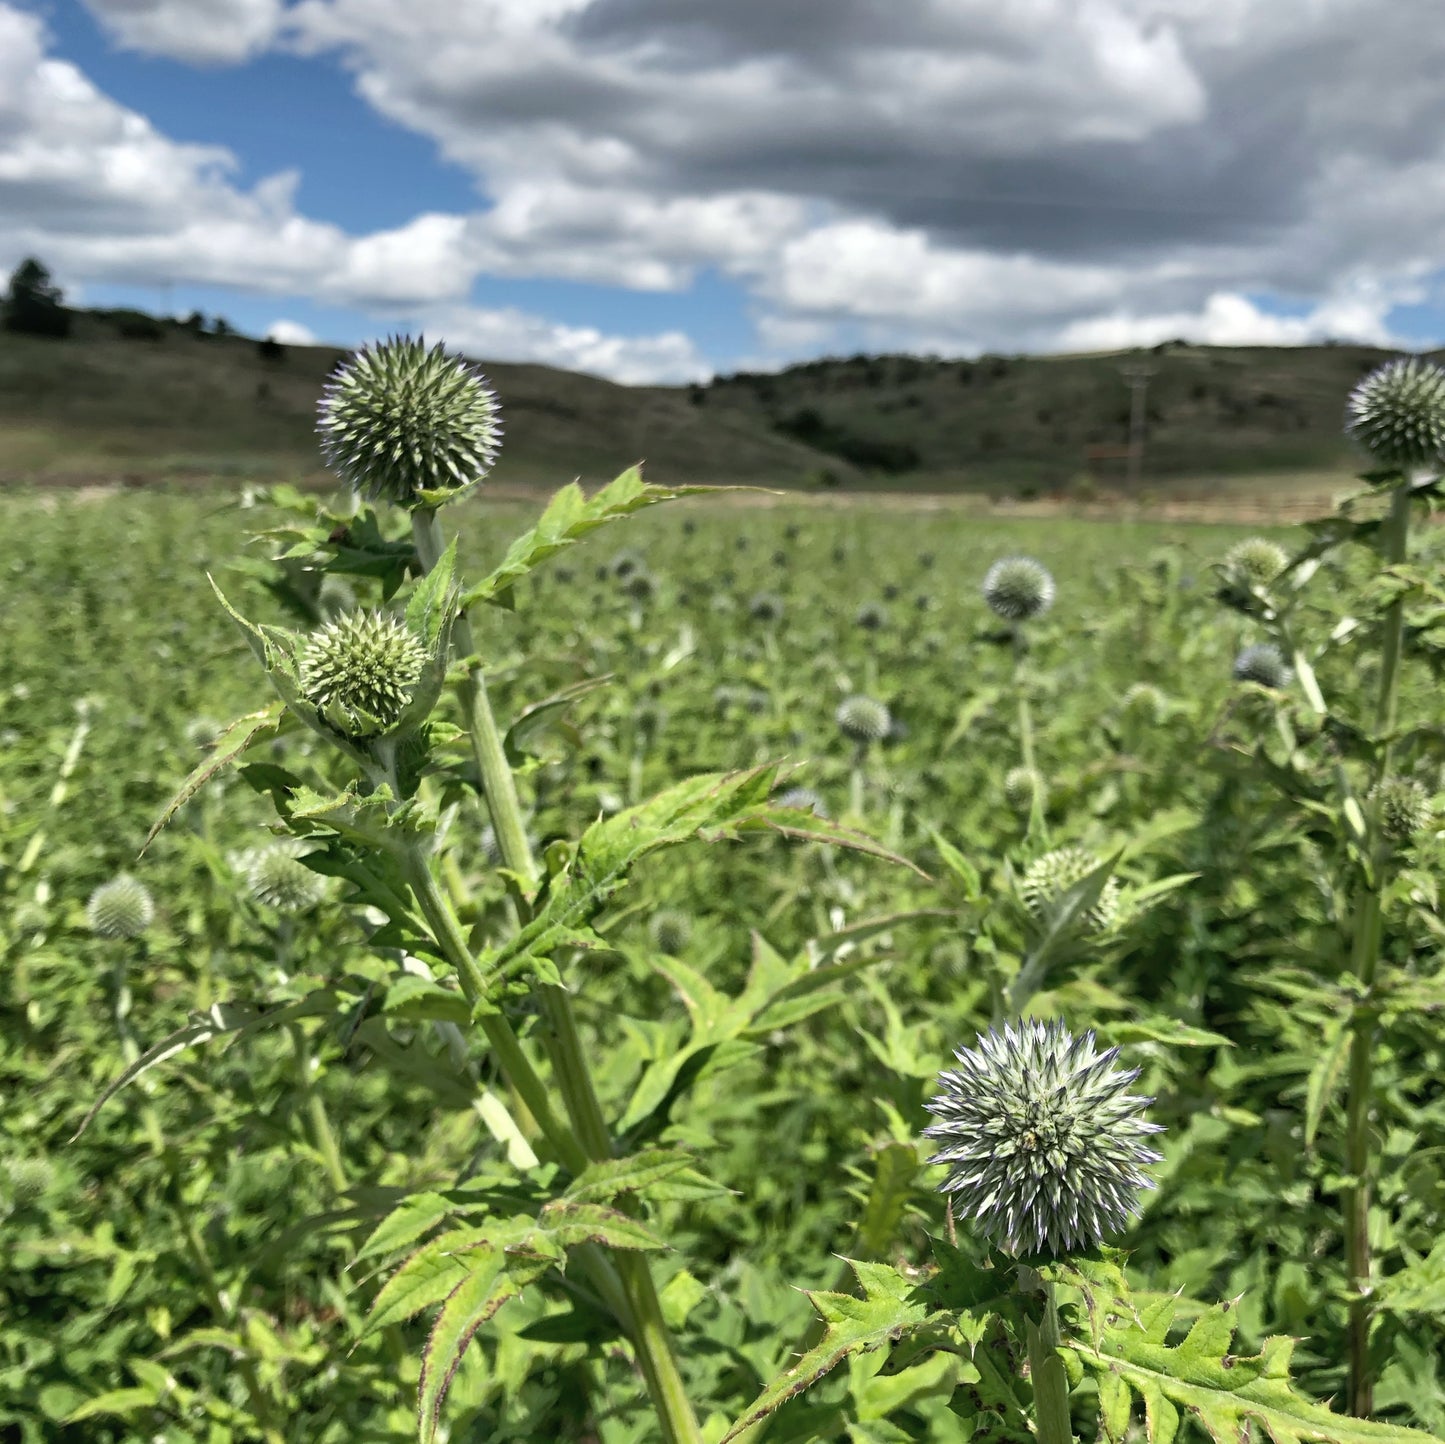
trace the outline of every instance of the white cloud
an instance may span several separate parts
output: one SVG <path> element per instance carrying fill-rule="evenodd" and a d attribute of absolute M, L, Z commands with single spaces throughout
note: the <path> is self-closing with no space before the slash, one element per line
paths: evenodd
<path fill-rule="evenodd" d="M 317 336 L 304 324 L 288 319 L 282 318 L 274 321 L 267 327 L 265 333 L 266 337 L 285 345 L 302 346 L 312 346 L 317 344 Z"/>
<path fill-rule="evenodd" d="M 283 0 L 83 0 L 87 7 L 118 43 L 127 48 L 189 62 L 207 64 L 240 62 L 267 48 L 280 31 L 284 15 Z"/>

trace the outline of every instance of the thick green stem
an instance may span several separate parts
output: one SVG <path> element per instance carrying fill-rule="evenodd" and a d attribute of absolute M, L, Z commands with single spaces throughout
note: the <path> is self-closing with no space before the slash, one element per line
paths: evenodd
<path fill-rule="evenodd" d="M 669 1444 L 700 1444 L 702 1435 L 686 1395 L 651 1273 L 644 1259 L 623 1251 L 615 1259 L 627 1305 L 622 1321 L 629 1327 L 650 1395 Z M 516 876 L 525 895 L 535 886 L 537 870 L 523 822 L 519 799 L 479 666 L 472 663 L 458 689 L 495 834 L 505 864 Z M 537 990 L 550 1036 L 549 1054 L 574 1131 L 565 1136 L 574 1151 L 581 1145 L 582 1163 L 613 1157 L 612 1141 L 596 1094 L 567 993 L 561 988 L 543 985 Z M 422 567 L 429 572 L 444 551 L 439 520 L 434 510 L 413 511 L 413 535 Z M 453 625 L 452 642 L 456 655 L 473 658 L 476 650 L 469 619 L 464 612 Z M 481 1019 L 495 1050 L 492 1025 L 500 1022 L 525 1063 L 519 1044 L 503 1020 L 485 1016 Z M 526 1090 L 518 1089 L 549 1140 L 553 1136 Z M 476 981 L 481 981 L 453 917 L 452 923 Z M 451 915 L 432 882 L 430 891 L 450 919 Z M 498 1057 L 516 1087 L 519 1083 L 499 1050 Z M 524 922 L 527 905 L 522 897 L 514 899 Z M 539 1101 L 550 1117 L 550 1107 L 543 1091 Z M 576 1159 L 568 1167 L 580 1172 Z"/>
<path fill-rule="evenodd" d="M 1356 1417 L 1367 1417 L 1373 1410 L 1373 1379 L 1368 1352 L 1370 1322 L 1371 1254 L 1368 1226 L 1370 1199 L 1369 1123 L 1372 1103 L 1375 1014 L 1371 1005 L 1383 935 L 1382 896 L 1386 883 L 1387 850 L 1381 843 L 1378 795 L 1369 812 L 1366 846 L 1370 869 L 1361 881 L 1355 912 L 1351 964 L 1364 992 L 1353 1016 L 1348 1067 L 1346 1135 L 1346 1164 L 1351 1183 L 1345 1194 L 1345 1232 L 1347 1277 L 1351 1295 L 1348 1325 L 1349 1409 Z M 1396 598 L 1384 614 L 1380 683 L 1376 714 L 1377 751 L 1371 783 L 1377 789 L 1390 775 L 1397 710 L 1404 621 L 1403 600 Z M 1383 536 L 1385 565 L 1397 565 L 1406 559 L 1412 497 L 1410 480 L 1395 489 Z"/>
<path fill-rule="evenodd" d="M 1064 1364 L 1059 1352 L 1062 1342 L 1054 1286 L 1040 1278 L 1032 1269 L 1020 1268 L 1020 1285 L 1041 1291 L 1041 1318 L 1026 1317 L 1027 1342 L 1031 1381 L 1034 1393 L 1036 1437 L 1040 1444 L 1074 1444 L 1069 1405 L 1069 1384 Z"/>

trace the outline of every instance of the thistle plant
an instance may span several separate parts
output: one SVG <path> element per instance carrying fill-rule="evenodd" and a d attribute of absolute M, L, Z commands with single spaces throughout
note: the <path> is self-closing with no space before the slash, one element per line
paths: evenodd
<path fill-rule="evenodd" d="M 1290 685 L 1293 674 L 1278 646 L 1272 643 L 1258 643 L 1244 647 L 1237 655 L 1231 672 L 1236 680 L 1250 682 L 1271 690 L 1282 690 Z"/>
<path fill-rule="evenodd" d="M 300 661 L 300 685 L 307 700 L 344 736 L 358 738 L 383 734 L 395 729 L 412 700 L 427 665 L 428 651 L 400 620 L 380 613 L 348 614 L 322 627 L 309 639 Z"/>
<path fill-rule="evenodd" d="M 836 708 L 835 719 L 840 733 L 855 745 L 850 770 L 850 810 L 855 818 L 861 816 L 865 810 L 866 764 L 870 749 L 887 738 L 895 725 L 888 707 L 874 698 L 862 695 L 854 695 L 844 699 Z"/>
<path fill-rule="evenodd" d="M 86 905 L 86 918 L 91 931 L 102 937 L 120 940 L 138 937 L 150 927 L 154 917 L 154 904 L 149 890 L 129 873 L 120 873 L 110 881 L 97 887 L 91 894 Z"/>
<path fill-rule="evenodd" d="M 1097 897 L 1076 909 L 1069 909 L 1069 893 L 1099 868 L 1103 860 L 1087 850 L 1073 845 L 1051 850 L 1036 859 L 1025 870 L 1019 884 L 1020 897 L 1035 922 L 1046 929 L 1063 926 L 1087 936 L 1107 931 L 1117 923 L 1120 912 L 1120 885 L 1115 877 L 1107 876 Z"/>

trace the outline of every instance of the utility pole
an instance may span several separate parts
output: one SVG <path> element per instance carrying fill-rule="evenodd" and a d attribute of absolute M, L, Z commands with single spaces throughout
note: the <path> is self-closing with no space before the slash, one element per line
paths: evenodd
<path fill-rule="evenodd" d="M 1139 490 L 1143 448 L 1148 380 L 1155 374 L 1156 367 L 1146 362 L 1129 362 L 1118 369 L 1131 390 L 1129 433 L 1129 446 L 1127 463 L 1128 486 L 1132 493 Z"/>

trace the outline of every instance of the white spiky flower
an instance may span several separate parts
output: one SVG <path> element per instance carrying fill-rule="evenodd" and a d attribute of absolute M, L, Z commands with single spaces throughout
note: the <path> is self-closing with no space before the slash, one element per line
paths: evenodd
<path fill-rule="evenodd" d="M 1060 1020 L 1028 1020 L 980 1035 L 976 1048 L 956 1050 L 957 1068 L 940 1073 L 941 1093 L 925 1106 L 938 1120 L 923 1132 L 942 1145 L 929 1161 L 949 1168 L 942 1190 L 952 1195 L 958 1212 L 992 1243 L 1014 1256 L 1062 1256 L 1089 1249 L 1122 1230 L 1140 1210 L 1138 1194 L 1154 1184 L 1142 1169 L 1163 1157 L 1141 1140 L 1163 1129 L 1141 1115 L 1152 1099 L 1125 1092 L 1140 1070 L 1113 1068 L 1119 1049 L 1096 1052 L 1093 1031 L 1074 1036 Z"/>
<path fill-rule="evenodd" d="M 326 894 L 326 878 L 305 866 L 300 859 L 313 850 L 312 845 L 298 838 L 282 838 L 242 854 L 239 868 L 249 890 L 258 901 L 283 913 L 301 913 L 315 907 Z"/>
<path fill-rule="evenodd" d="M 146 931 L 154 918 L 154 904 L 149 890 L 128 873 L 120 873 L 110 881 L 96 888 L 89 897 L 86 910 L 88 924 L 94 934 L 113 939 L 126 939 L 135 937 Z"/>
<path fill-rule="evenodd" d="M 875 742 L 887 737 L 892 728 L 892 718 L 889 710 L 885 704 L 867 696 L 857 695 L 845 699 L 837 708 L 835 719 L 840 730 L 849 740 L 860 743 Z"/>
<path fill-rule="evenodd" d="M 1054 601 L 1055 586 L 1052 576 L 1041 564 L 1031 558 L 1019 556 L 1001 559 L 991 566 L 985 577 L 982 590 L 987 605 L 1001 618 L 1016 623 L 1031 620 L 1045 613 Z"/>
<path fill-rule="evenodd" d="M 1411 356 L 1387 362 L 1369 373 L 1349 395 L 1345 430 L 1385 466 L 1404 468 L 1438 465 L 1445 450 L 1445 369 Z"/>
<path fill-rule="evenodd" d="M 484 375 L 459 355 L 447 352 L 440 342 L 428 350 L 423 339 L 397 336 L 354 353 L 338 367 L 324 390 L 319 407 L 318 427 L 324 459 L 357 493 L 371 500 L 387 500 L 404 507 L 429 506 L 456 496 L 476 485 L 493 467 L 500 447 L 501 425 L 498 402 Z"/>
<path fill-rule="evenodd" d="M 401 621 L 383 612 L 350 612 L 325 625 L 311 635 L 300 661 L 301 688 L 307 699 L 346 735 L 357 738 L 382 734 L 392 729 L 408 706 L 429 659 L 424 646 Z"/>
<path fill-rule="evenodd" d="M 1239 651 L 1233 666 L 1233 675 L 1236 680 L 1249 681 L 1273 690 L 1281 690 L 1290 684 L 1293 673 L 1278 647 L 1271 643 L 1248 645 Z"/>

